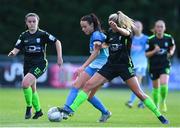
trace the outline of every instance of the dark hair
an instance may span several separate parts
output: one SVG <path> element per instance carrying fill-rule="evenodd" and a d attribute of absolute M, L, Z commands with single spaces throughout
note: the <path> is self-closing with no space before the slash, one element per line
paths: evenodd
<path fill-rule="evenodd" d="M 93 13 L 91 13 L 91 14 L 83 16 L 80 21 L 86 21 L 90 24 L 94 23 L 93 24 L 94 26 L 94 30 L 97 30 L 102 31 L 101 24 L 97 16 Z"/>

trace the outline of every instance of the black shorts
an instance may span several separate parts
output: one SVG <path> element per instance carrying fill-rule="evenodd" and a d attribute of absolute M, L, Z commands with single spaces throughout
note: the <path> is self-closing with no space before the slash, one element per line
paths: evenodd
<path fill-rule="evenodd" d="M 170 71 L 170 67 L 164 67 L 166 68 L 154 69 L 153 70 L 151 69 L 149 70 L 150 78 L 153 80 L 155 80 L 159 78 L 161 74 L 168 74 L 169 76 Z"/>
<path fill-rule="evenodd" d="M 48 65 L 47 61 L 41 61 L 43 62 L 33 63 L 27 63 L 27 61 L 24 65 L 24 76 L 28 73 L 34 74 L 33 75 L 37 78 L 39 78 L 47 69 L 47 65 Z"/>
<path fill-rule="evenodd" d="M 129 66 L 127 63 L 127 65 L 123 64 L 124 65 L 118 64 L 111 64 L 107 63 L 97 72 L 100 74 L 110 81 L 114 78 L 119 76 L 125 81 L 133 77 L 134 75 L 135 77 L 133 66 Z"/>

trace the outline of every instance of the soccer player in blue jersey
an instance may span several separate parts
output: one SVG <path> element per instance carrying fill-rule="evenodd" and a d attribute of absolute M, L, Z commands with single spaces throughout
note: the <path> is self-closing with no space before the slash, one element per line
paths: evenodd
<path fill-rule="evenodd" d="M 142 78 L 146 75 L 147 63 L 147 59 L 145 54 L 147 39 L 148 41 L 148 36 L 146 36 L 146 35 L 142 33 L 143 27 L 142 23 L 139 21 L 135 21 L 135 23 L 134 34 L 132 38 L 131 55 L 132 60 L 134 65 L 135 73 L 139 82 L 140 85 L 142 82 Z M 136 96 L 132 91 L 132 93 L 129 100 L 126 104 L 129 108 L 132 108 L 134 102 L 136 98 Z M 144 105 L 142 101 L 141 100 L 138 104 L 138 108 L 144 108 Z"/>
<path fill-rule="evenodd" d="M 89 47 L 90 53 L 91 54 L 87 60 L 86 60 L 82 66 L 78 68 L 76 72 L 79 75 L 73 84 L 73 87 L 72 87 L 68 96 L 66 102 L 64 106 L 65 109 L 72 104 L 78 93 L 80 88 L 82 88 L 85 84 L 85 82 L 91 78 L 97 71 L 99 69 L 106 63 L 109 53 L 107 48 L 102 48 L 100 47 L 103 42 L 105 41 L 106 37 L 106 35 L 102 32 L 101 25 L 99 20 L 95 14 L 90 14 L 82 17 L 80 21 L 80 25 L 82 29 L 82 30 L 85 34 L 86 35 L 90 35 Z M 102 114 L 99 120 L 99 122 L 106 122 L 109 117 L 111 116 L 111 112 L 108 111 L 102 103 L 94 94 L 96 91 L 96 89 L 94 89 L 90 95 L 88 101 L 96 108 L 100 111 L 101 111 Z"/>
<path fill-rule="evenodd" d="M 14 49 L 9 52 L 8 56 L 15 56 L 21 51 L 23 51 L 24 55 L 24 77 L 22 81 L 22 86 L 26 103 L 26 106 L 25 119 L 30 119 L 32 115 L 32 106 L 33 106 L 35 110 L 35 115 L 31 118 L 36 119 L 37 119 L 43 115 L 43 114 L 40 103 L 39 96 L 38 96 L 36 83 L 38 78 L 47 70 L 48 63 L 46 57 L 46 48 L 47 44 L 53 44 L 56 46 L 57 56 L 57 63 L 60 67 L 61 66 L 63 62 L 62 55 L 62 51 L 61 42 L 56 38 L 52 35 L 47 32 L 40 29 L 39 28 L 39 16 L 35 13 L 28 13 L 25 17 L 25 21 L 27 28 L 27 30 L 20 35 L 16 43 Z"/>
<path fill-rule="evenodd" d="M 146 51 L 146 55 L 148 58 L 149 65 L 148 69 L 150 74 L 150 76 L 153 82 L 153 88 L 152 93 L 154 101 L 157 107 L 159 107 L 160 97 L 161 95 L 161 110 L 164 112 L 168 111 L 167 110 L 166 101 L 168 93 L 168 88 L 169 76 L 171 64 L 170 60 L 174 53 L 176 45 L 175 47 L 175 45 L 173 37 L 170 35 L 165 33 L 166 28 L 165 23 L 163 20 L 159 20 L 155 22 L 154 30 L 154 34 L 153 35 L 149 37 Z"/>
<path fill-rule="evenodd" d="M 127 84 L 132 91 L 141 99 L 148 109 L 152 111 L 160 121 L 160 122 L 164 124 L 168 124 L 169 122 L 160 112 L 151 99 L 151 98 L 146 95 L 141 89 L 138 82 L 133 70 L 133 65 L 130 56 L 130 49 L 132 28 L 134 28 L 134 23 L 131 18 L 130 18 L 120 11 L 117 11 L 119 12 L 110 15 L 109 18 L 108 22 L 110 27 L 108 32 L 106 42 L 108 46 L 109 44 L 109 55 L 108 60 L 105 65 L 93 75 L 91 79 L 87 81 L 82 91 L 80 91 L 71 106 L 68 106 L 68 109 L 62 109 L 59 111 L 66 115 L 70 115 L 70 113 L 74 112 L 78 109 L 80 105 L 88 99 L 88 94 L 95 88 L 100 86 L 105 82 L 110 81 L 114 78 L 118 76 L 120 76 Z"/>

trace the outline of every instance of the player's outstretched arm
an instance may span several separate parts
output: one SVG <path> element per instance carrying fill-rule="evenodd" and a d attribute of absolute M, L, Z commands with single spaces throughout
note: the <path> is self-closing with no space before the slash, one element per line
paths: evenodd
<path fill-rule="evenodd" d="M 83 71 L 84 71 L 84 70 L 92 61 L 96 59 L 96 57 L 99 55 L 100 51 L 101 47 L 102 49 L 101 42 L 97 41 L 95 41 L 94 44 L 94 49 L 90 56 L 88 58 L 81 67 L 78 68 L 75 73 L 78 75 Z"/>
<path fill-rule="evenodd" d="M 101 42 L 97 41 L 95 41 L 94 44 L 94 49 L 90 56 L 89 57 L 86 61 L 82 66 L 84 68 L 86 68 L 92 61 L 96 59 L 96 58 L 99 54 L 101 47 L 102 49 Z"/>

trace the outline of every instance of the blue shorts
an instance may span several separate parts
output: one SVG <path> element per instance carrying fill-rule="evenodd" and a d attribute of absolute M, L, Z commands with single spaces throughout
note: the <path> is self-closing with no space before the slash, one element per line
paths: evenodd
<path fill-rule="evenodd" d="M 92 68 L 88 66 L 88 67 L 85 68 L 85 72 L 90 76 L 92 77 L 98 70 L 98 68 Z"/>
<path fill-rule="evenodd" d="M 136 76 L 145 76 L 146 74 L 146 68 L 144 67 L 140 67 L 142 68 L 138 67 L 134 69 Z"/>

